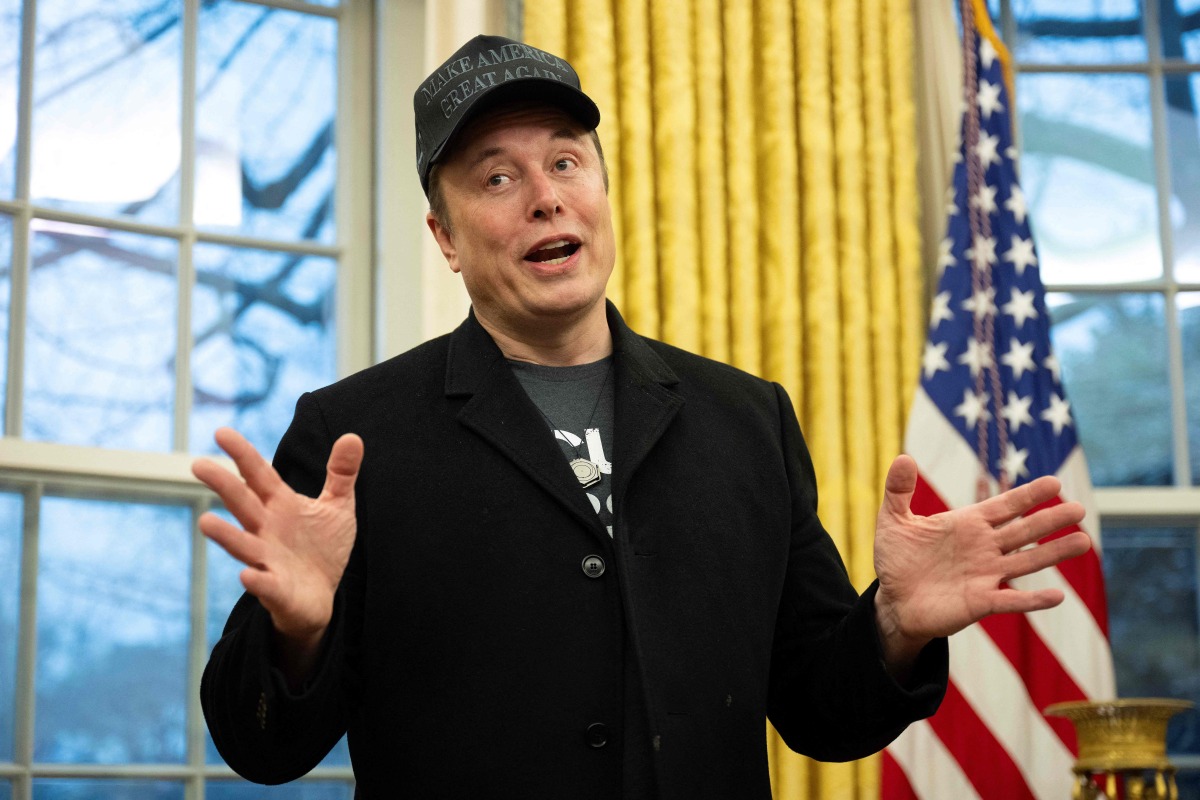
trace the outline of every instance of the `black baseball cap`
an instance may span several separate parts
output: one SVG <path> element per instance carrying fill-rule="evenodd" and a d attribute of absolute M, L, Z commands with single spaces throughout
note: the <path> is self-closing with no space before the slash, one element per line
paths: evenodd
<path fill-rule="evenodd" d="M 589 131 L 595 129 L 601 119 L 598 107 L 581 89 L 577 73 L 565 59 L 505 37 L 480 35 L 465 44 L 423 81 L 414 96 L 416 135 L 417 171 L 423 188 L 428 195 L 428 178 L 431 167 L 444 153 L 447 145 L 467 121 L 482 110 L 507 102 L 534 100 L 554 105 L 571 114 Z"/>

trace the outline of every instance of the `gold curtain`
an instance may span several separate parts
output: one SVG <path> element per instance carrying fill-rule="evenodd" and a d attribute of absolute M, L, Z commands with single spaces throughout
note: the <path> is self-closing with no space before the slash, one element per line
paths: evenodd
<path fill-rule="evenodd" d="M 781 383 L 794 401 L 818 473 L 821 512 L 860 590 L 873 579 L 872 533 L 887 466 L 900 449 L 908 399 L 915 389 L 923 326 L 913 73 L 913 21 L 907 0 L 524 0 L 525 40 L 571 60 L 602 112 L 600 131 L 610 169 L 619 254 L 609 293 L 634 329 Z M 773 788 L 777 798 L 878 798 L 877 759 L 847 764 L 816 764 L 792 753 L 768 730 Z"/>

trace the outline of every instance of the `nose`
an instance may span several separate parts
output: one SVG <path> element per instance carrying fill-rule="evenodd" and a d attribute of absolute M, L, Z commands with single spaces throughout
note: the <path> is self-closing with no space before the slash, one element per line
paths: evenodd
<path fill-rule="evenodd" d="M 562 202 L 555 185 L 550 176 L 538 171 L 530 181 L 530 204 L 529 211 L 531 219 L 549 219 L 561 214 L 563 210 Z"/>

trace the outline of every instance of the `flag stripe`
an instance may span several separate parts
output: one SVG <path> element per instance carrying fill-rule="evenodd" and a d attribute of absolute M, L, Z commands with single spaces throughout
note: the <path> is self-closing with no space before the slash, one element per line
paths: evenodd
<path fill-rule="evenodd" d="M 1027 616 L 1011 614 L 993 616 L 982 620 L 980 625 L 1012 665 L 1022 680 L 1035 708 L 1041 710 L 1056 702 L 1084 700 L 1088 697 L 1063 668 L 1053 652 L 1033 629 Z M 1046 720 L 1069 752 L 1077 752 L 1077 741 L 1074 727 L 1068 719 L 1055 717 Z"/>
<path fill-rule="evenodd" d="M 1029 781 L 1036 797 L 1057 800 L 1069 796 L 1071 773 L 1074 758 L 1051 728 L 1045 717 L 1032 704 L 1020 676 L 981 627 L 971 626 L 951 637 L 951 678 L 972 710 Z"/>
<path fill-rule="evenodd" d="M 933 730 L 928 720 L 921 720 L 910 726 L 898 740 L 897 745 L 885 751 L 884 758 L 893 760 L 898 768 L 894 774 L 905 779 L 904 786 L 894 790 L 889 782 L 889 773 L 883 773 L 883 800 L 902 800 L 908 796 L 905 791 L 911 792 L 920 798 L 952 798 L 956 800 L 979 800 L 980 797 L 955 758 L 947 749 L 942 740 Z"/>
<path fill-rule="evenodd" d="M 919 796 L 913 789 L 899 764 L 889 752 L 883 751 L 881 758 L 881 800 L 919 800 Z"/>
<path fill-rule="evenodd" d="M 929 719 L 929 725 L 940 741 L 959 764 L 970 764 L 972 769 L 964 775 L 980 796 L 987 797 L 1001 797 L 1007 800 L 1021 800 L 1034 797 L 1027 784 L 1024 776 L 1004 747 L 997 741 L 992 732 L 961 693 L 952 679 L 938 714 Z M 924 794 L 931 798 L 950 797 L 954 795 Z"/>

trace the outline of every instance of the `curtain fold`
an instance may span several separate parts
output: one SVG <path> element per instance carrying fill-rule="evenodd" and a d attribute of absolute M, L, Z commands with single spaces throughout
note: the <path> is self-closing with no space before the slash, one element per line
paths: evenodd
<path fill-rule="evenodd" d="M 871 580 L 874 523 L 887 467 L 902 445 L 902 426 L 915 382 L 924 323 L 913 75 L 913 21 L 910 0 L 524 0 L 525 38 L 529 43 L 566 56 L 579 70 L 584 87 L 602 107 L 601 136 L 609 163 L 619 255 L 609 292 L 634 329 L 783 384 L 794 402 L 817 469 L 821 518 L 834 538 L 859 589 Z M 767 731 L 774 794 L 782 798 L 878 798 L 878 760 L 820 765 L 793 754 L 771 730 Z"/>

